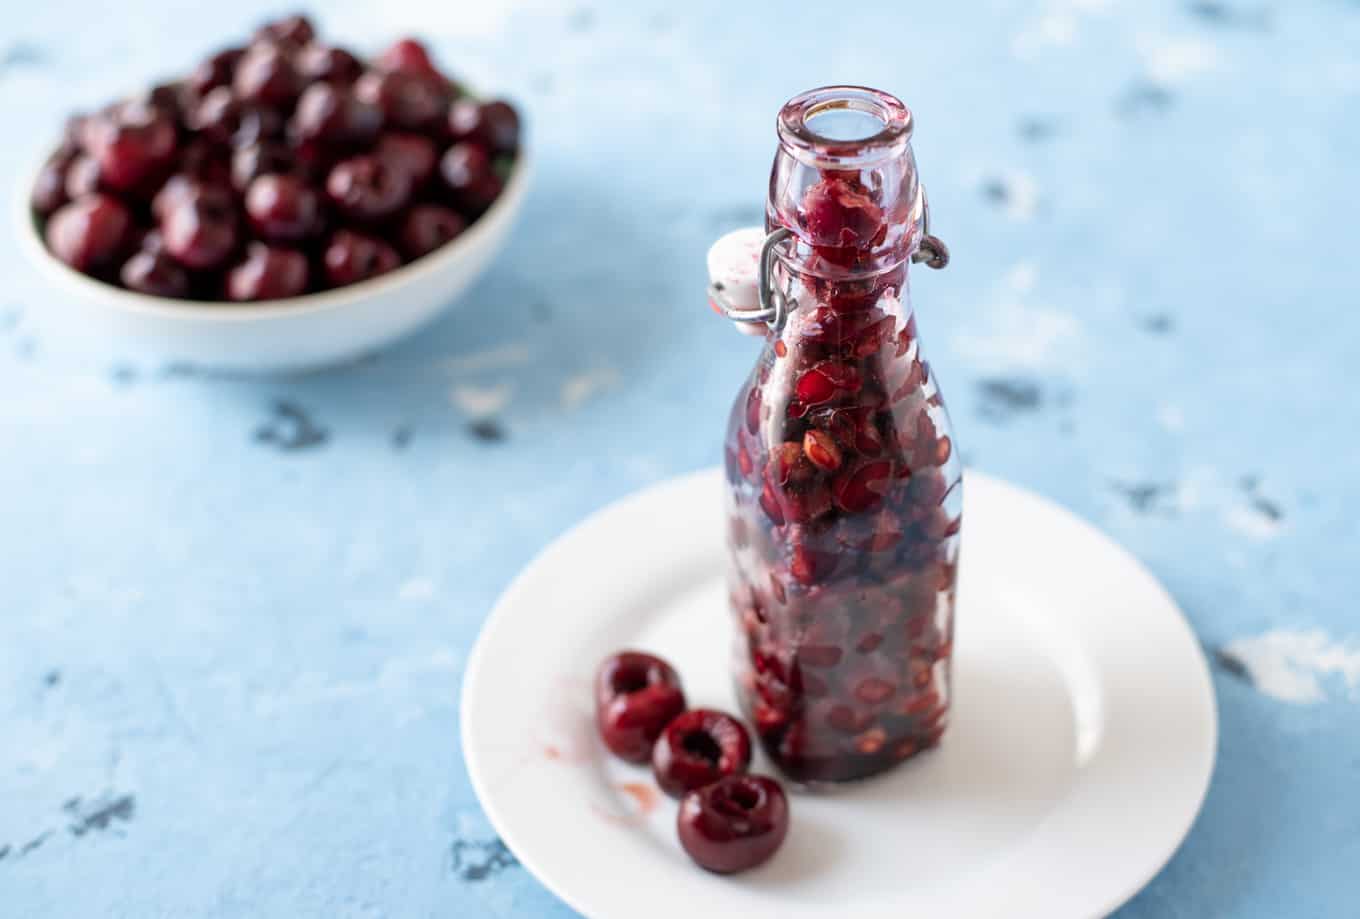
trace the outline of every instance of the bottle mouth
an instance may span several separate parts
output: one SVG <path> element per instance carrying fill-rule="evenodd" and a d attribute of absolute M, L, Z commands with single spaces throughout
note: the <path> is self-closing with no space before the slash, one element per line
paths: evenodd
<path fill-rule="evenodd" d="M 793 98 L 780 109 L 776 128 L 781 141 L 797 159 L 809 165 L 863 166 L 899 154 L 909 142 L 913 128 L 911 111 L 895 96 L 871 88 L 855 86 L 829 86 L 808 91 Z"/>

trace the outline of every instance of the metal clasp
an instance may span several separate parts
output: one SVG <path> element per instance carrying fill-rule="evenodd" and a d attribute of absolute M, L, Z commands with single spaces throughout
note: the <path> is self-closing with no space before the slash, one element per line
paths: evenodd
<path fill-rule="evenodd" d="M 912 256 L 912 263 L 923 263 L 931 269 L 939 270 L 944 268 L 948 265 L 950 258 L 948 247 L 937 237 L 930 234 L 930 214 L 928 198 L 924 184 L 921 188 L 923 204 L 922 239 L 920 244 Z"/>
<path fill-rule="evenodd" d="M 793 236 L 793 230 L 781 226 L 769 233 L 762 243 L 758 263 L 757 291 L 760 305 L 759 309 L 737 309 L 729 303 L 722 284 L 712 281 L 708 287 L 708 297 L 726 318 L 739 323 L 766 323 L 769 328 L 777 332 L 781 329 L 789 312 L 797 306 L 797 302 L 786 298 L 773 284 L 773 262 L 778 245 Z M 921 189 L 923 205 L 921 242 L 911 257 L 913 263 L 924 263 L 927 267 L 937 270 L 945 268 L 951 259 L 946 243 L 930 233 L 930 217 L 928 197 L 923 185 Z"/>

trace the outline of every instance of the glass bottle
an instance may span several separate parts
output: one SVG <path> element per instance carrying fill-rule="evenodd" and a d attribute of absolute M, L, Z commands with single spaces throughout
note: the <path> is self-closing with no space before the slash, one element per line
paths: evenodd
<path fill-rule="evenodd" d="M 759 282 L 768 329 L 762 354 L 733 406 L 725 443 L 729 503 L 730 597 L 738 628 L 736 679 L 742 704 L 768 754 L 787 776 L 802 783 L 842 782 L 875 774 L 939 743 L 947 725 L 961 493 L 960 465 L 942 395 L 921 350 L 908 295 L 908 266 L 915 260 L 943 268 L 948 252 L 927 230 L 928 212 L 910 144 L 913 117 L 898 99 L 876 90 L 841 86 L 810 91 L 791 100 L 778 114 L 779 143 L 770 180 Z M 724 284 L 709 288 L 716 302 L 724 304 Z"/>

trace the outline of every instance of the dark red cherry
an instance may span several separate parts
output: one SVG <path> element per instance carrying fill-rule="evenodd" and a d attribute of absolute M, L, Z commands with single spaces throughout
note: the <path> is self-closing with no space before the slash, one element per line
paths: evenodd
<path fill-rule="evenodd" d="M 652 752 L 652 765 L 655 778 L 662 790 L 674 798 L 713 782 L 723 777 L 744 772 L 749 768 L 752 753 L 749 735 L 743 723 L 728 714 L 711 710 L 697 709 L 684 712 L 669 723 L 654 745 Z"/>
<path fill-rule="evenodd" d="M 499 195 L 503 187 L 500 179 L 493 170 L 490 158 L 482 147 L 472 144 L 460 143 L 454 145 L 447 150 L 440 161 L 440 174 L 451 201 L 462 211 L 473 216 L 479 215 L 487 209 Z"/>
<path fill-rule="evenodd" d="M 144 93 L 137 102 L 142 105 L 156 109 L 166 116 L 172 123 L 178 124 L 183 117 L 187 91 L 184 82 L 170 82 L 156 85 Z"/>
<path fill-rule="evenodd" d="M 138 246 L 139 251 L 145 252 L 154 255 L 165 255 L 164 241 L 163 237 L 158 229 L 150 229 L 142 232 Z"/>
<path fill-rule="evenodd" d="M 438 160 L 438 154 L 434 143 L 427 138 L 417 134 L 403 133 L 387 133 L 380 138 L 374 151 L 375 155 L 394 167 L 401 168 L 411 175 L 413 183 L 416 187 L 423 186 L 433 174 Z"/>
<path fill-rule="evenodd" d="M 100 169 L 97 160 L 86 154 L 80 153 L 73 158 L 66 169 L 64 191 L 67 200 L 73 200 L 100 191 Z"/>
<path fill-rule="evenodd" d="M 277 43 L 300 47 L 312 41 L 316 34 L 314 27 L 307 17 L 299 14 L 287 16 L 264 24 L 257 29 L 254 37 L 255 43 Z"/>
<path fill-rule="evenodd" d="M 287 49 L 273 44 L 257 44 L 250 47 L 236 66 L 232 83 L 235 94 L 241 101 L 269 108 L 281 110 L 291 107 L 297 99 L 303 87 L 302 78 L 293 63 L 291 55 Z"/>
<path fill-rule="evenodd" d="M 161 176 L 169 165 L 177 143 L 177 135 L 174 121 L 159 109 L 139 103 L 129 103 L 119 107 L 113 117 L 101 122 L 102 127 L 94 132 L 87 152 L 98 162 L 100 183 L 111 189 L 125 192 L 134 190 Z"/>
<path fill-rule="evenodd" d="M 214 89 L 231 84 L 236 67 L 244 54 L 244 48 L 232 47 L 216 53 L 202 61 L 191 74 L 185 83 L 192 96 L 202 97 Z"/>
<path fill-rule="evenodd" d="M 185 196 L 164 208 L 160 228 L 166 250 L 178 263 L 197 270 L 208 270 L 222 266 L 236 248 L 238 238 L 237 219 L 234 208 L 210 193 Z"/>
<path fill-rule="evenodd" d="M 454 103 L 450 109 L 448 119 L 450 136 L 456 142 L 474 142 L 494 154 L 513 154 L 519 146 L 520 124 L 516 110 L 505 101 L 478 102 L 466 97 Z"/>
<path fill-rule="evenodd" d="M 39 217 L 46 217 L 70 200 L 66 190 L 67 173 L 73 161 L 80 155 L 68 150 L 63 150 L 54 154 L 44 163 L 30 193 L 30 206 Z"/>
<path fill-rule="evenodd" d="M 401 248 L 408 259 L 414 259 L 438 249 L 461 234 L 467 225 L 465 219 L 455 212 L 440 205 L 417 205 L 409 210 L 402 219 L 398 235 Z"/>
<path fill-rule="evenodd" d="M 329 286 L 338 287 L 366 280 L 393 270 L 401 264 L 401 258 L 393 248 L 380 240 L 351 230 L 340 230 L 333 235 L 323 255 L 323 265 Z"/>
<path fill-rule="evenodd" d="M 279 175 L 292 174 L 298 167 L 293 153 L 287 146 L 277 142 L 264 141 L 238 148 L 232 155 L 231 164 L 231 185 L 238 191 L 244 192 L 254 180 L 264 175 L 273 174 Z"/>
<path fill-rule="evenodd" d="M 232 144 L 238 147 L 254 144 L 265 141 L 282 139 L 286 122 L 284 116 L 279 110 L 259 105 L 247 104 L 241 109 L 238 126 L 231 140 Z"/>
<path fill-rule="evenodd" d="M 403 38 L 390 46 L 378 55 L 374 62 L 378 69 L 386 71 L 407 71 L 428 76 L 439 76 L 439 72 L 435 67 L 428 52 L 420 42 L 412 38 Z"/>
<path fill-rule="evenodd" d="M 190 292 L 190 279 L 187 271 L 162 252 L 149 251 L 144 243 L 142 250 L 132 255 L 123 265 L 118 276 L 123 286 L 133 291 L 153 296 L 172 298 L 185 298 Z"/>
<path fill-rule="evenodd" d="M 378 157 L 369 155 L 352 158 L 338 163 L 331 171 L 326 180 L 326 192 L 333 205 L 347 216 L 359 221 L 377 221 L 391 216 L 406 206 L 410 199 L 413 178 L 405 171 L 392 166 Z"/>
<path fill-rule="evenodd" d="M 48 248 L 58 259 L 82 272 L 87 272 L 111 263 L 126 249 L 131 229 L 131 219 L 127 210 L 117 199 L 101 194 L 92 194 L 68 203 L 56 211 L 47 222 L 45 233 Z"/>
<path fill-rule="evenodd" d="M 376 105 L 359 98 L 348 87 L 315 82 L 303 92 L 289 126 L 291 136 L 298 142 L 318 142 L 331 145 L 364 146 L 372 143 L 382 125 L 383 115 Z"/>
<path fill-rule="evenodd" d="M 370 71 L 362 75 L 354 85 L 355 94 L 359 99 L 380 109 L 388 125 L 396 129 L 422 131 L 429 131 L 442 126 L 450 99 L 450 92 L 440 81 L 422 74 L 404 70 L 392 71 Z"/>
<path fill-rule="evenodd" d="M 789 822 L 788 802 L 782 787 L 772 778 L 755 775 L 732 775 L 686 794 L 681 802 L 677 819 L 677 830 L 683 848 L 698 865 L 712 872 L 726 874 L 744 871 L 764 863 L 779 849 L 787 833 Z"/>
<path fill-rule="evenodd" d="M 321 202 L 316 192 L 297 176 L 271 174 L 260 176 L 251 182 L 245 196 L 245 210 L 252 226 L 261 237 L 272 241 L 299 242 L 316 233 L 321 227 Z"/>
<path fill-rule="evenodd" d="M 295 59 L 298 70 L 304 79 L 311 82 L 324 82 L 340 85 L 349 85 L 363 72 L 363 66 L 356 56 L 349 51 L 341 47 L 313 42 L 300 50 Z"/>
<path fill-rule="evenodd" d="M 633 763 L 646 763 L 651 755 L 652 747 L 668 723 L 685 709 L 685 699 L 679 676 L 670 665 L 656 656 L 634 651 L 624 651 L 611 656 L 602 663 L 595 681 L 595 707 L 597 728 L 605 744 L 616 756 Z"/>
<path fill-rule="evenodd" d="M 260 242 L 251 242 L 247 248 L 245 258 L 229 270 L 226 277 L 225 290 L 228 299 L 235 301 L 254 301 L 279 299 L 297 296 L 306 290 L 308 282 L 308 263 L 305 255 L 295 250 L 269 246 Z"/>
<path fill-rule="evenodd" d="M 151 213 L 159 220 L 164 220 L 175 205 L 185 200 L 207 198 L 215 208 L 229 210 L 233 205 L 233 198 L 230 189 L 222 185 L 203 181 L 185 174 L 177 174 L 170 177 L 153 198 L 151 204 Z"/>
<path fill-rule="evenodd" d="M 205 138 L 200 137 L 188 142 L 182 149 L 179 157 L 178 172 L 208 184 L 228 186 L 231 176 L 231 152 L 229 148 L 212 142 Z"/>
<path fill-rule="evenodd" d="M 200 138 L 217 147 L 244 147 L 277 137 L 283 129 L 283 117 L 273 108 L 241 102 L 228 87 L 220 86 L 203 97 L 189 114 L 189 125 Z"/>

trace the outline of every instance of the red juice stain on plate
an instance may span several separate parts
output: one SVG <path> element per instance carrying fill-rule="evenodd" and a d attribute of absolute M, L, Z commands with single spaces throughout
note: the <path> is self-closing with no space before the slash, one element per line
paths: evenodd
<path fill-rule="evenodd" d="M 638 815 L 649 815 L 657 806 L 658 792 L 652 787 L 643 783 L 627 782 L 619 785 L 619 789 L 632 798 L 635 803 Z"/>
<path fill-rule="evenodd" d="M 621 810 L 615 805 L 608 805 L 595 801 L 591 802 L 591 807 L 601 818 L 621 826 L 634 827 L 644 824 L 649 816 L 657 807 L 659 796 L 658 791 L 649 785 L 635 782 L 626 782 L 616 786 L 634 804 Z"/>
<path fill-rule="evenodd" d="M 551 762 L 572 765 L 585 764 L 593 760 L 594 740 L 593 713 L 587 708 L 593 683 L 586 678 L 570 675 L 559 675 L 550 681 L 550 690 L 541 704 L 534 720 L 539 727 L 534 731 L 533 741 L 539 755 Z"/>

